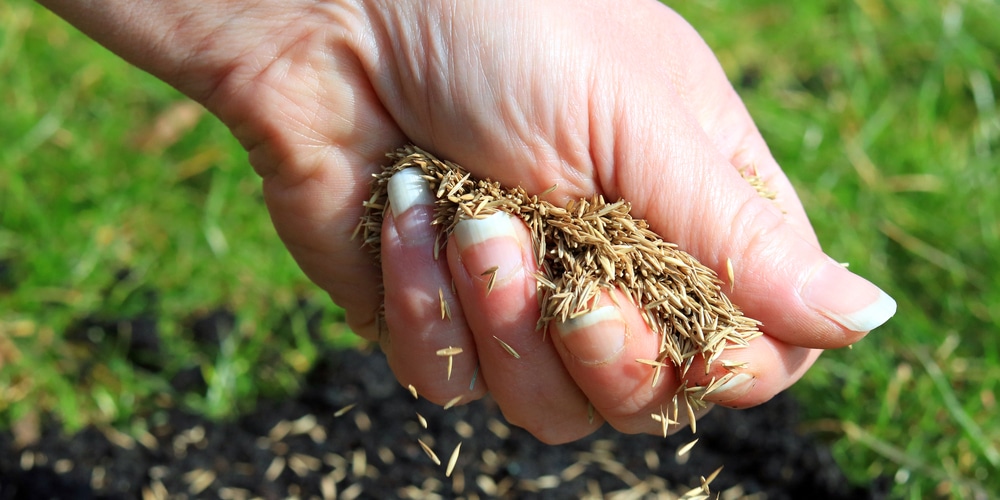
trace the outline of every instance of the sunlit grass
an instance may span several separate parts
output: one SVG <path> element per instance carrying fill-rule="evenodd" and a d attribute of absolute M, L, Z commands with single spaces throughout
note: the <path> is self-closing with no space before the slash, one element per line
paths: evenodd
<path fill-rule="evenodd" d="M 11 282 L 0 293 L 1 409 L 7 422 L 39 408 L 55 410 L 71 429 L 92 421 L 122 421 L 155 398 L 170 393 L 169 380 L 181 370 L 197 367 L 208 385 L 202 394 L 180 394 L 183 402 L 213 416 L 225 416 L 251 403 L 256 395 L 288 393 L 316 358 L 318 345 L 342 336 L 339 314 L 303 276 L 275 236 L 263 206 L 258 179 L 246 163 L 246 154 L 220 123 L 172 89 L 115 58 L 36 5 L 18 1 L 0 6 L 0 75 L 2 147 L 0 151 L 0 259 L 7 263 Z M 160 337 L 159 371 L 138 369 L 126 360 L 130 338 L 110 338 L 94 327 L 69 340 L 65 336 L 86 317 L 112 321 L 149 317 Z M 208 350 L 190 337 L 190 319 L 218 308 L 230 309 L 235 316 L 233 329 Z M 302 316 L 310 310 L 327 318 L 324 339 L 309 338 Z"/>
<path fill-rule="evenodd" d="M 1000 122 L 995 97 L 1000 88 L 1000 9 L 994 1 L 707 1 L 670 3 L 690 20 L 716 51 L 778 159 L 795 183 L 827 252 L 887 290 L 900 303 L 896 318 L 851 349 L 827 353 L 795 389 L 808 417 L 805 427 L 830 440 L 840 463 L 857 482 L 888 476 L 898 497 L 956 496 L 1000 491 L 1000 422 L 996 398 L 1000 383 L 1000 272 L 1000 174 Z M 246 155 L 222 126 L 170 88 L 123 63 L 32 3 L 16 0 L 0 4 L 0 304 L 0 416 L 8 424 L 40 410 L 53 410 L 72 428 L 97 420 L 121 423 L 164 394 L 214 417 L 231 415 L 261 394 L 279 395 L 291 391 L 323 347 L 345 339 L 337 311 L 302 276 L 273 233 L 260 199 L 259 181 L 246 164 Z M 133 318 L 145 315 L 154 318 L 163 351 L 160 373 L 135 368 L 126 358 L 127 341 L 66 340 L 67 331 L 84 317 Z M 220 307 L 233 311 L 233 330 L 210 345 L 191 337 L 189 319 Z M 173 394 L 170 377 L 194 365 L 207 382 L 205 390 Z M 324 316 L 323 336 L 312 339 L 306 326 L 312 311 Z"/>
<path fill-rule="evenodd" d="M 886 289 L 900 304 L 895 318 L 852 349 L 828 353 L 794 390 L 806 406 L 811 428 L 834 440 L 835 455 L 857 481 L 885 475 L 894 481 L 897 496 L 915 498 L 941 495 L 967 497 L 1000 491 L 1000 433 L 995 396 L 1000 380 L 998 325 L 1000 235 L 997 168 L 1000 128 L 995 97 L 1000 79 L 1000 32 L 994 28 L 1000 9 L 994 2 L 870 1 L 850 2 L 675 2 L 717 51 L 776 156 L 794 181 L 827 252 Z"/>

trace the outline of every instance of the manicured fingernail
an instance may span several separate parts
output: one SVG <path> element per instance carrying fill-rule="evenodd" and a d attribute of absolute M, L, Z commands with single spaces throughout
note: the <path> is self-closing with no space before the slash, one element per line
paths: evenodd
<path fill-rule="evenodd" d="M 387 187 L 389 202 L 389 206 L 394 218 L 400 240 L 408 246 L 427 246 L 436 236 L 436 232 L 432 226 L 434 196 L 430 191 L 427 181 L 423 178 L 420 170 L 416 168 L 408 168 L 395 173 L 390 179 Z"/>
<path fill-rule="evenodd" d="M 626 327 L 624 319 L 617 307 L 611 306 L 604 306 L 564 322 L 554 322 L 555 328 L 568 352 L 585 364 L 594 365 L 606 363 L 610 361 L 623 351 L 625 343 L 625 333 Z"/>
<path fill-rule="evenodd" d="M 710 393 L 705 396 L 706 400 L 717 403 L 723 403 L 735 400 L 747 394 L 756 382 L 756 378 L 751 374 L 743 372 L 735 375 Z"/>
<path fill-rule="evenodd" d="M 470 276 L 483 282 L 486 286 L 488 292 L 503 285 L 516 273 L 521 271 L 523 267 L 522 255 L 524 246 L 531 244 L 520 240 L 514 225 L 517 221 L 510 215 L 504 212 L 498 212 L 481 219 L 464 219 L 455 226 L 454 234 L 462 262 Z"/>
<path fill-rule="evenodd" d="M 888 295 L 873 284 L 832 261 L 826 264 L 813 275 L 803 289 L 803 300 L 812 308 L 851 331 L 860 332 L 868 332 L 883 324 L 896 313 L 896 302 Z"/>
<path fill-rule="evenodd" d="M 431 205 L 435 202 L 427 182 L 422 176 L 420 169 L 414 168 L 407 168 L 396 173 L 390 178 L 387 191 L 393 215 L 398 217 L 404 213 L 411 207 L 415 205 Z"/>

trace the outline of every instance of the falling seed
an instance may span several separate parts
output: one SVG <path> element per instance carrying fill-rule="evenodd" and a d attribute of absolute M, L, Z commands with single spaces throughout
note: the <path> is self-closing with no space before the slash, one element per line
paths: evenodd
<path fill-rule="evenodd" d="M 419 444 L 427 456 L 437 465 L 441 464 L 440 460 L 429 446 L 425 444 L 422 440 L 418 439 L 417 440 Z"/>
<path fill-rule="evenodd" d="M 592 425 L 594 422 L 595 409 L 592 403 L 593 402 L 588 401 L 587 406 L 587 413 L 588 425 Z"/>
<path fill-rule="evenodd" d="M 416 414 L 418 421 L 423 428 L 426 429 L 428 428 L 428 424 L 425 418 L 418 412 Z"/>
<path fill-rule="evenodd" d="M 453 363 L 454 357 L 450 356 L 446 359 L 448 359 L 447 364 L 447 373 L 446 380 L 450 380 L 452 374 L 453 368 Z"/>
<path fill-rule="evenodd" d="M 677 457 L 681 457 L 685 455 L 695 446 L 699 439 L 694 439 L 694 440 L 682 446 L 677 450 L 676 455 Z"/>
<path fill-rule="evenodd" d="M 494 334 L 493 338 L 497 340 L 504 349 L 509 354 L 516 359 L 520 359 L 519 353 L 514 350 L 511 346 L 496 336 Z"/>
<path fill-rule="evenodd" d="M 730 285 L 730 292 L 732 293 L 734 289 L 735 281 L 734 275 L 734 271 L 731 259 L 727 257 L 726 261 L 726 265 L 727 273 L 729 279 Z"/>
<path fill-rule="evenodd" d="M 353 403 L 345 406 L 341 408 L 334 413 L 335 418 L 343 416 L 345 414 L 354 408 L 357 404 L 358 403 Z"/>
<path fill-rule="evenodd" d="M 462 400 L 463 396 L 460 395 L 453 398 L 446 403 L 443 407 L 444 410 L 448 410 L 460 401 Z"/>
<path fill-rule="evenodd" d="M 707 491 L 707 486 L 717 477 L 723 468 L 723 466 L 720 466 L 705 479 L 702 481 L 702 485 Z"/>
<path fill-rule="evenodd" d="M 494 287 L 496 275 L 498 271 L 498 266 L 493 266 L 482 273 L 481 276 L 489 275 L 489 279 L 487 285 L 486 293 L 488 296 Z"/>
<path fill-rule="evenodd" d="M 450 477 L 457 462 L 462 442 L 459 442 L 456 446 L 450 457 L 446 470 L 446 477 Z"/>
<path fill-rule="evenodd" d="M 407 388 L 413 397 L 414 399 L 418 399 L 418 394 L 417 390 L 412 384 L 408 384 Z"/>
<path fill-rule="evenodd" d="M 845 268 L 849 268 L 850 264 L 849 262 L 839 262 L 838 264 L 843 267 Z"/>

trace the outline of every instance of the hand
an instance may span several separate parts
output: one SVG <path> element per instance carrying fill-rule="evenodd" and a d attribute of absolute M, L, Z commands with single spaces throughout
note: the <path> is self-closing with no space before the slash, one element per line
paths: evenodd
<path fill-rule="evenodd" d="M 400 185 L 383 233 L 383 277 L 379 276 L 365 250 L 350 238 L 368 194 L 368 182 L 389 151 L 410 141 L 483 177 L 538 193 L 558 185 L 546 198 L 557 204 L 596 193 L 632 202 L 633 214 L 725 277 L 727 259 L 734 267 L 733 301 L 762 323 L 765 335 L 723 358 L 747 364 L 729 386 L 708 398 L 734 408 L 760 404 L 798 380 L 823 349 L 847 346 L 893 315 L 896 303 L 876 287 L 823 254 L 798 199 L 706 44 L 678 15 L 654 1 L 600 1 L 581 3 L 568 0 L 491 2 L 431 1 L 260 1 L 250 4 L 216 0 L 157 2 L 47 0 L 48 6 L 119 54 L 198 100 L 227 124 L 248 151 L 252 165 L 263 178 L 265 199 L 279 234 L 304 271 L 346 311 L 349 324 L 359 335 L 380 340 L 398 379 L 439 404 L 461 395 L 465 403 L 490 392 L 509 420 L 550 443 L 586 436 L 605 420 L 624 432 L 661 432 L 649 415 L 666 407 L 681 381 L 669 373 L 653 388 L 650 369 L 633 359 L 656 357 L 657 343 L 629 302 L 605 295 L 599 312 L 551 328 L 545 338 L 534 329 L 538 314 L 527 233 L 521 223 L 502 216 L 463 224 L 447 243 L 446 257 L 434 261 L 426 198 L 418 182 Z M 738 171 L 753 166 L 777 196 L 777 204 L 759 198 Z M 443 359 L 433 352 L 449 345 L 463 348 L 447 380 Z M 688 385 L 704 385 L 723 369 L 691 369 Z M 387 330 L 380 336 L 375 317 L 384 278 Z M 440 318 L 439 292 L 451 306 L 451 320 Z M 482 272 L 499 265 L 490 293 Z M 515 348 L 521 359 L 513 358 L 493 336 Z M 588 400 L 596 410 L 593 422 L 587 418 Z"/>

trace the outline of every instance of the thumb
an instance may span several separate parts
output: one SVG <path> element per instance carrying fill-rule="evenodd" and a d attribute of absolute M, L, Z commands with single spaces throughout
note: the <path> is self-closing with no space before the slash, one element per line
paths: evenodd
<path fill-rule="evenodd" d="M 725 292 L 750 316 L 762 322 L 765 333 L 789 345 L 825 349 L 847 346 L 889 319 L 896 311 L 895 301 L 872 283 L 844 268 L 820 250 L 807 223 L 785 215 L 773 202 L 760 197 L 692 117 L 678 112 L 676 104 L 664 101 L 643 106 L 664 107 L 660 110 L 626 113 L 622 123 L 629 132 L 627 144 L 616 144 L 615 169 L 598 168 L 605 191 L 632 201 L 635 214 L 648 220 L 652 228 L 715 270 L 726 281 Z M 643 118 L 669 115 L 672 119 Z"/>

